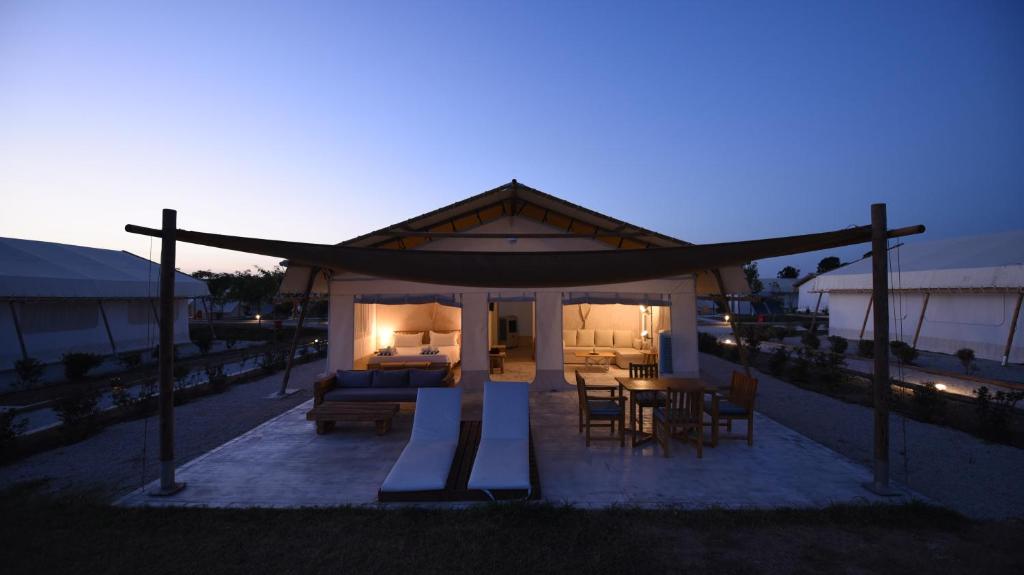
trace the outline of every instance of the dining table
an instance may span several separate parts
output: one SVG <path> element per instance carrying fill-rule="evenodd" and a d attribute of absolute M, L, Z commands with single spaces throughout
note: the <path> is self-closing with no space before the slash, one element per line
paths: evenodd
<path fill-rule="evenodd" d="M 635 398 L 638 393 L 647 392 L 655 393 L 669 391 L 695 395 L 697 401 L 703 402 L 703 395 L 707 393 L 717 393 L 717 387 L 709 385 L 699 378 L 671 377 L 643 378 L 617 377 L 615 379 L 619 386 L 619 394 L 623 396 L 623 390 L 629 391 L 629 424 L 632 437 L 632 445 L 636 447 L 654 439 L 654 434 L 642 431 L 642 420 L 637 427 L 638 420 L 637 413 L 638 406 Z"/>

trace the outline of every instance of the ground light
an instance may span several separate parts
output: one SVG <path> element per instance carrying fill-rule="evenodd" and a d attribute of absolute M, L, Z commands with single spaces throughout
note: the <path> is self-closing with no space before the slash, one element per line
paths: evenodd
<path fill-rule="evenodd" d="M 947 387 L 947 385 L 942 383 L 939 383 L 934 386 L 937 391 L 946 391 Z"/>

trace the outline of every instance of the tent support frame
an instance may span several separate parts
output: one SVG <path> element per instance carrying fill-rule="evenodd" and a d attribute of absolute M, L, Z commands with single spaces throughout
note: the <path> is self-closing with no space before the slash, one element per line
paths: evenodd
<path fill-rule="evenodd" d="M 1001 366 L 1007 366 L 1008 362 L 1019 316 L 1022 305 L 1024 301 L 1024 291 L 1018 292 L 1018 295 L 1011 323 L 1009 327 L 1009 332 L 1002 357 Z"/>
<path fill-rule="evenodd" d="M 20 327 L 20 323 L 14 301 L 8 301 L 19 345 L 23 361 L 29 358 L 24 340 L 22 331 Z"/>
<path fill-rule="evenodd" d="M 917 349 L 917 344 L 922 327 L 926 312 L 930 299 L 930 293 L 926 291 L 921 311 L 912 343 L 912 348 Z"/>
<path fill-rule="evenodd" d="M 105 329 L 113 353 L 116 357 L 118 353 L 114 337 L 113 337 L 109 322 L 102 300 L 97 300 L 97 304 L 100 311 L 101 316 L 103 320 Z"/>
<path fill-rule="evenodd" d="M 287 397 L 295 393 L 300 390 L 294 388 L 290 389 L 287 387 L 289 382 L 295 354 L 300 337 L 307 311 L 310 295 L 317 276 L 321 272 L 319 267 L 310 267 L 309 277 L 302 296 L 300 312 L 292 342 L 289 348 L 289 354 L 287 360 L 286 368 L 283 376 L 281 386 L 277 393 L 270 396 L 272 398 L 282 398 Z"/>

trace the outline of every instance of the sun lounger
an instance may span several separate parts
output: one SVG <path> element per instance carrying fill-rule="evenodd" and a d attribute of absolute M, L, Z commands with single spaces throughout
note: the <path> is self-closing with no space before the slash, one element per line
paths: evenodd
<path fill-rule="evenodd" d="M 480 443 L 467 486 L 471 489 L 483 491 L 493 498 L 492 492 L 499 490 L 524 490 L 528 497 L 531 487 L 530 478 L 529 443 L 530 439 L 529 424 L 529 384 L 522 382 L 486 382 L 484 392 L 483 417 Z"/>
<path fill-rule="evenodd" d="M 461 412 L 461 388 L 420 388 L 418 394 L 411 438 L 379 490 L 383 493 L 419 492 L 444 490 L 459 440 Z"/>

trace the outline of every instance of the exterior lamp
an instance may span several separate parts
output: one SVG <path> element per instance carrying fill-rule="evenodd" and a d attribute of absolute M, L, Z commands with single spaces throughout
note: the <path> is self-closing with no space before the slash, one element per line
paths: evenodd
<path fill-rule="evenodd" d="M 725 314 L 724 319 L 724 321 L 729 322 L 730 320 L 730 316 L 729 314 Z"/>
<path fill-rule="evenodd" d="M 947 387 L 947 385 L 942 383 L 938 383 L 934 386 L 937 391 L 946 391 Z"/>
<path fill-rule="evenodd" d="M 257 319 L 258 325 L 261 325 L 261 316 L 260 314 L 256 314 L 255 318 Z"/>

